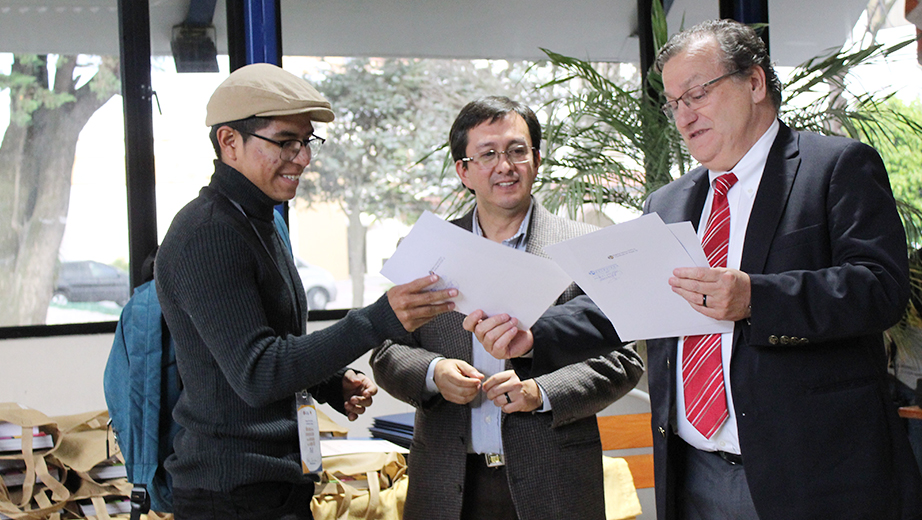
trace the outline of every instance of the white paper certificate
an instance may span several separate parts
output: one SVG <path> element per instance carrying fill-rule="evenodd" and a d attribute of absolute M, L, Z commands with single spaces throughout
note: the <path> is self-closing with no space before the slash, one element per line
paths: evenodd
<path fill-rule="evenodd" d="M 692 309 L 685 299 L 673 292 L 667 281 L 676 267 L 707 266 L 703 252 L 690 223 L 681 223 L 672 227 L 667 226 L 657 214 L 652 213 L 624 223 L 607 227 L 589 234 L 545 247 L 545 251 L 566 271 L 603 311 L 615 327 L 621 339 L 627 341 L 698 334 L 720 333 L 732 331 L 733 323 L 729 321 L 719 321 L 703 315 Z"/>
<path fill-rule="evenodd" d="M 453 287 L 459 289 L 459 296 L 453 299 L 457 311 L 466 315 L 480 308 L 489 316 L 505 313 L 517 318 L 521 329 L 528 329 L 548 309 L 573 280 L 564 271 L 550 260 L 508 247 L 476 235 L 444 220 L 426 211 L 382 268 L 380 273 L 396 284 L 403 284 L 431 273 L 439 275 L 440 279 L 434 289 Z"/>

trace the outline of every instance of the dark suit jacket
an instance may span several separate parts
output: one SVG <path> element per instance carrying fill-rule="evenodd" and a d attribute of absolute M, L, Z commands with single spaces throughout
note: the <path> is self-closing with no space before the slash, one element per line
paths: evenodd
<path fill-rule="evenodd" d="M 752 318 L 736 322 L 730 373 L 744 467 L 755 506 L 761 520 L 820 519 L 906 519 L 922 517 L 922 487 L 905 432 L 888 397 L 882 332 L 897 321 L 906 307 L 909 292 L 906 244 L 884 166 L 875 150 L 856 141 L 796 132 L 782 124 L 768 157 L 745 236 L 740 268 L 752 278 Z M 660 520 L 676 518 L 676 480 L 682 469 L 684 443 L 675 435 L 676 416 L 675 366 L 678 338 L 647 340 L 654 443 L 657 515 Z M 602 321 L 602 312 L 584 295 L 545 314 L 532 328 L 535 335 L 534 362 L 553 364 L 560 350 L 596 353 L 614 331 Z M 708 189 L 707 169 L 698 168 L 650 195 L 644 211 L 658 213 L 667 223 L 689 220 L 697 227 Z"/>
<path fill-rule="evenodd" d="M 604 503 L 602 483 L 601 448 L 595 414 L 633 388 L 642 374 L 642 364 L 632 345 L 624 345 L 616 338 L 605 340 L 605 354 L 552 371 L 535 371 L 528 360 L 519 360 L 514 367 L 521 380 L 534 377 L 547 394 L 554 409 L 546 413 L 516 413 L 503 415 L 502 432 L 510 490 L 520 520 L 540 520 L 561 518 L 604 519 Z M 374 351 L 371 362 L 376 381 L 386 392 L 417 407 L 413 442 L 408 460 L 410 481 L 404 515 L 404 520 L 458 520 L 461 511 L 471 413 L 468 406 L 448 402 L 439 395 L 426 399 L 424 395 L 426 373 L 431 360 L 439 356 L 472 362 L 472 336 L 461 326 L 464 316 L 456 311 L 438 317 L 413 333 L 414 344 L 403 345 L 389 342 Z M 590 226 L 554 216 L 536 203 L 530 224 L 527 251 L 544 257 L 543 246 L 592 231 Z M 567 301 L 582 292 L 572 284 L 557 302 Z M 467 230 L 473 229 L 471 213 L 453 222 Z M 512 269 L 516 266 L 495 266 L 504 269 Z"/>
<path fill-rule="evenodd" d="M 768 157 L 747 228 L 740 268 L 752 278 L 751 318 L 736 323 L 730 369 L 730 378 L 746 475 L 761 520 L 805 518 L 906 519 L 922 514 L 922 493 L 904 431 L 889 400 L 885 384 L 886 363 L 881 333 L 899 320 L 907 304 L 909 289 L 905 235 L 893 201 L 886 172 L 877 151 L 856 141 L 793 131 L 782 124 Z M 675 367 L 677 338 L 648 341 L 649 368 L 655 447 L 658 518 L 673 518 L 675 474 L 680 461 L 675 434 Z M 689 220 L 697 227 L 708 190 L 708 169 L 699 167 L 649 196 L 644 212 L 656 212 L 668 223 Z"/>

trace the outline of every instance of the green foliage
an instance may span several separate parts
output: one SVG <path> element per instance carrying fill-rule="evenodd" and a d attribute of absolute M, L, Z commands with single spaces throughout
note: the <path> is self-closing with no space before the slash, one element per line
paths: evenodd
<path fill-rule="evenodd" d="M 652 73 L 648 78 L 648 86 L 643 88 L 636 73 L 628 79 L 621 78 L 622 67 L 594 63 L 561 55 L 546 49 L 542 49 L 558 69 L 557 77 L 539 87 L 554 92 L 548 105 L 551 116 L 546 126 L 547 148 L 543 171 L 539 178 L 544 194 L 542 201 L 550 208 L 567 207 L 572 215 L 586 202 L 600 206 L 612 203 L 639 210 L 647 194 L 672 180 L 674 175 L 688 167 L 690 160 L 676 129 L 661 112 L 659 99 L 649 97 L 650 85 L 661 85 L 661 77 Z"/>
<path fill-rule="evenodd" d="M 907 125 L 914 131 L 922 130 L 919 123 L 907 120 L 900 114 L 888 108 L 885 103 L 892 97 L 893 92 L 864 92 L 851 89 L 847 81 L 848 75 L 855 67 L 885 61 L 889 55 L 903 48 L 915 40 L 908 40 L 891 45 L 874 44 L 866 48 L 849 48 L 833 51 L 826 55 L 813 58 L 795 68 L 784 88 L 785 104 L 781 108 L 780 118 L 793 128 L 825 134 L 844 135 L 867 142 L 876 147 L 889 140 L 889 129 Z"/>
<path fill-rule="evenodd" d="M 918 129 L 922 121 L 922 103 L 918 99 L 907 105 L 898 99 L 892 97 L 881 107 L 898 120 L 886 120 L 881 123 L 888 138 L 878 140 L 877 147 L 886 165 L 894 195 L 898 199 L 915 208 L 922 208 L 922 146 L 922 132 Z M 914 245 L 922 246 L 922 235 L 916 234 L 911 238 Z M 909 235 L 910 225 L 906 227 Z"/>
<path fill-rule="evenodd" d="M 667 41 L 669 36 L 665 12 L 661 1 L 655 1 L 651 3 L 652 5 L 652 16 L 651 23 L 655 49 L 659 49 L 663 47 Z M 683 17 L 683 26 L 684 24 L 684 15 Z"/>
<path fill-rule="evenodd" d="M 409 61 L 387 60 L 379 64 L 365 58 L 347 61 L 342 71 L 328 76 L 317 87 L 331 103 L 337 115 L 336 121 L 327 127 L 327 143 L 312 164 L 314 172 L 302 181 L 300 195 L 307 200 L 339 201 L 347 213 L 357 211 L 382 216 L 398 212 L 405 217 L 421 210 L 427 205 L 425 200 L 414 197 L 413 187 L 432 174 L 423 166 L 415 167 L 414 150 L 425 147 L 427 129 L 418 123 L 416 116 L 421 108 L 417 104 L 423 90 L 424 76 L 417 63 Z"/>
<path fill-rule="evenodd" d="M 90 90 L 96 95 L 97 99 L 103 100 L 107 100 L 115 93 L 120 92 L 121 86 L 120 80 L 118 75 L 119 69 L 117 57 L 109 56 L 95 57 L 97 61 L 96 66 L 91 68 L 96 72 L 89 82 Z"/>
<path fill-rule="evenodd" d="M 71 92 L 56 92 L 50 89 L 47 77 L 48 64 L 45 55 L 17 55 L 15 64 L 10 74 L 0 74 L 0 91 L 9 87 L 11 103 L 10 123 L 22 127 L 27 126 L 31 120 L 32 113 L 41 108 L 54 109 L 76 99 Z M 40 78 L 44 78 L 44 83 Z"/>
<path fill-rule="evenodd" d="M 604 75 L 604 70 L 611 65 L 592 63 L 544 50 L 562 73 L 540 87 L 554 91 L 553 118 L 547 125 L 548 151 L 540 178 L 547 195 L 545 202 L 551 208 L 567 206 L 572 215 L 581 204 L 592 203 L 600 206 L 613 203 L 640 210 L 644 197 L 689 169 L 692 162 L 676 129 L 659 111 L 659 102 L 634 82 Z M 893 178 L 896 195 L 916 204 L 922 197 L 922 174 L 918 168 L 922 119 L 918 109 L 900 106 L 888 92 L 855 92 L 849 89 L 846 77 L 856 66 L 881 61 L 915 40 L 910 40 L 891 45 L 875 44 L 865 48 L 839 50 L 809 60 L 795 69 L 783 91 L 785 102 L 778 116 L 793 128 L 827 134 L 844 135 L 865 141 L 881 151 L 891 172 L 914 170 L 915 174 L 903 173 Z M 654 12 L 654 29 L 657 46 L 662 46 L 663 21 Z M 646 81 L 657 91 L 662 91 L 662 78 L 651 71 Z"/>
<path fill-rule="evenodd" d="M 340 67 L 336 67 L 316 86 L 332 104 L 337 119 L 326 127 L 327 142 L 299 186 L 299 198 L 308 202 L 322 201 L 339 203 L 347 214 L 357 211 L 375 218 L 397 217 L 412 223 L 424 209 L 435 210 L 440 204 L 450 212 L 461 211 L 471 200 L 457 178 L 446 144 L 451 124 L 463 105 L 474 99 L 487 95 L 506 95 L 529 103 L 534 93 L 530 79 L 534 72 L 533 64 L 458 60 L 350 59 Z"/>

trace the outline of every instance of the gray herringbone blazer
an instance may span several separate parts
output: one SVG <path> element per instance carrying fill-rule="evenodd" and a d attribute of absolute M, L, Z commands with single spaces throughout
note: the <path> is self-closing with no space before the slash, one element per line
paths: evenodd
<path fill-rule="evenodd" d="M 604 508 L 601 449 L 595 414 L 634 387 L 643 372 L 642 362 L 631 345 L 613 344 L 611 354 L 567 366 L 546 374 L 531 374 L 528 359 L 506 364 L 508 369 L 515 368 L 521 380 L 534 377 L 547 394 L 553 409 L 547 413 L 516 413 L 503 415 L 502 435 L 511 494 L 520 520 L 573 518 L 587 520 L 604 518 Z M 438 317 L 414 333 L 415 345 L 386 343 L 375 350 L 371 362 L 376 382 L 390 394 L 417 407 L 415 429 L 409 460 L 409 488 L 404 514 L 404 520 L 457 520 L 461 513 L 471 415 L 469 407 L 448 402 L 439 395 L 424 401 L 425 378 L 429 364 L 436 357 L 456 358 L 472 364 L 472 336 L 462 328 L 463 314 L 452 312 Z M 528 232 L 527 252 L 545 257 L 544 246 L 587 233 L 595 229 L 589 225 L 554 216 L 536 202 Z M 583 293 L 574 283 L 557 300 L 558 305 Z M 466 230 L 472 230 L 472 212 L 453 222 Z M 502 269 L 516 266 L 489 266 Z"/>

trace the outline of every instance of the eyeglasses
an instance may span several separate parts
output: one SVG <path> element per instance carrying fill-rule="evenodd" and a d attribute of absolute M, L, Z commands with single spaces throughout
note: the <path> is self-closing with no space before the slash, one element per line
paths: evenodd
<path fill-rule="evenodd" d="M 318 153 L 325 139 L 312 134 L 309 138 L 304 140 L 294 139 L 278 141 L 250 132 L 241 131 L 241 132 L 274 144 L 280 147 L 280 159 L 284 161 L 294 161 L 301 151 L 303 146 L 307 145 L 308 159 L 309 160 Z"/>
<path fill-rule="evenodd" d="M 499 162 L 500 155 L 505 155 L 510 162 L 514 164 L 519 164 L 529 162 L 531 158 L 531 151 L 535 148 L 524 145 L 515 145 L 504 151 L 498 151 L 491 149 L 480 153 L 473 157 L 465 157 L 460 159 L 463 163 L 472 162 L 485 169 L 491 169 L 497 166 Z"/>
<path fill-rule="evenodd" d="M 701 84 L 690 88 L 677 98 L 667 102 L 660 108 L 670 121 L 675 122 L 675 114 L 678 109 L 678 104 L 681 100 L 690 110 L 696 110 L 706 105 L 707 101 L 708 92 L 707 88 L 728 77 L 743 71 L 738 69 Z"/>

